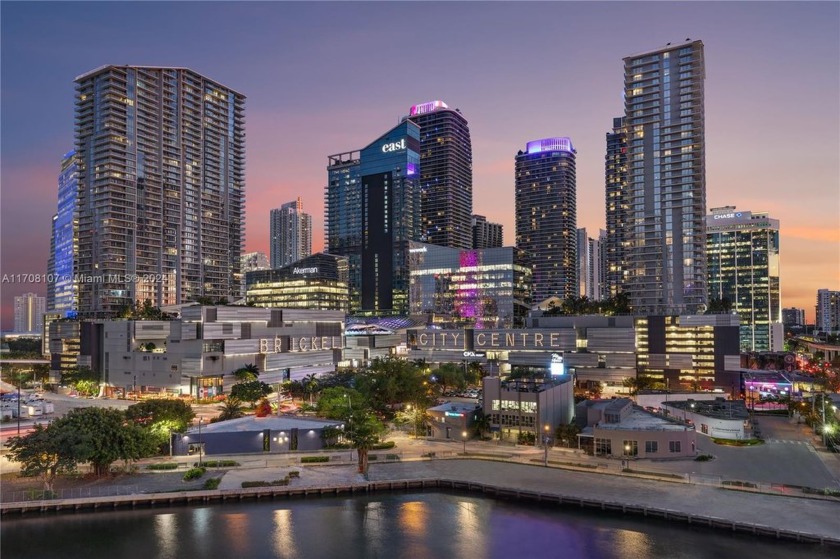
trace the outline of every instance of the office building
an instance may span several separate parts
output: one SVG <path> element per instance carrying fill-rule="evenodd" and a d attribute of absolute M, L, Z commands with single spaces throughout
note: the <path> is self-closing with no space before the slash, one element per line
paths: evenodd
<path fill-rule="evenodd" d="M 531 272 L 523 253 L 513 247 L 507 247 L 478 250 L 464 250 L 412 242 L 409 249 L 410 285 L 410 315 L 427 315 L 432 322 L 478 328 L 509 328 L 522 326 L 531 306 Z"/>
<path fill-rule="evenodd" d="M 78 285 L 75 281 L 74 268 L 78 252 L 77 210 L 78 188 L 78 163 L 73 150 L 63 156 L 58 181 L 58 197 L 57 212 L 52 219 L 52 233 L 50 243 L 50 253 L 48 263 L 46 307 L 51 312 L 59 312 L 66 316 L 72 315 L 77 308 Z"/>
<path fill-rule="evenodd" d="M 733 206 L 711 208 L 711 214 L 706 217 L 709 303 L 727 300 L 740 318 L 740 345 L 742 351 L 774 351 L 782 349 L 778 344 L 783 343 L 780 301 L 779 221 L 771 218 L 765 213 L 755 213 L 748 211 L 739 211 Z"/>
<path fill-rule="evenodd" d="M 627 136 L 623 117 L 613 118 L 613 131 L 606 134 L 605 183 L 606 230 L 602 247 L 602 259 L 604 263 L 602 273 L 604 277 L 603 292 L 604 298 L 614 297 L 624 290 L 627 282 L 626 249 L 627 251 L 626 230 L 628 224 L 627 173 Z"/>
<path fill-rule="evenodd" d="M 472 228 L 472 248 L 476 249 L 495 248 L 499 248 L 503 246 L 503 225 L 496 223 L 488 222 L 485 216 L 477 215 L 473 215 L 471 220 Z"/>
<path fill-rule="evenodd" d="M 419 239 L 421 226 L 420 191 L 417 180 L 420 166 L 420 127 L 410 120 L 404 120 L 363 149 L 334 155 L 328 157 L 328 183 L 325 194 L 325 221 L 327 253 L 348 257 L 351 313 L 373 315 L 405 315 L 408 311 L 408 293 L 409 281 L 408 258 L 409 241 Z"/>
<path fill-rule="evenodd" d="M 417 239 L 434 245 L 465 249 L 472 249 L 472 235 L 471 218 L 473 202 L 472 177 L 472 153 L 470 132 L 467 121 L 458 109 L 451 109 L 442 101 L 432 101 L 412 106 L 406 118 L 420 126 L 420 161 L 419 178 L 422 200 L 422 237 Z"/>
<path fill-rule="evenodd" d="M 311 254 L 312 239 L 311 216 L 303 212 L 301 200 L 298 196 L 297 200 L 284 204 L 280 208 L 270 210 L 270 268 L 281 268 L 307 257 Z"/>
<path fill-rule="evenodd" d="M 637 374 L 650 378 L 666 390 L 711 388 L 725 371 L 738 369 L 740 365 L 739 330 L 739 319 L 737 314 L 712 314 L 708 315 L 653 316 L 635 318 Z"/>
<path fill-rule="evenodd" d="M 518 380 L 503 381 L 497 376 L 485 376 L 482 383 L 483 393 L 483 407 L 484 415 L 489 418 L 491 431 L 501 440 L 519 442 L 521 436 L 531 435 L 531 440 L 536 439 L 538 445 L 546 444 L 542 437 L 553 437 L 557 426 L 570 424 L 574 416 L 574 381 L 570 375 L 559 375 L 548 378 L 543 382 L 522 379 Z"/>
<path fill-rule="evenodd" d="M 805 310 L 798 308 L 782 308 L 782 322 L 784 326 L 789 327 L 797 326 L 800 327 L 805 327 Z"/>
<path fill-rule="evenodd" d="M 703 42 L 687 40 L 683 42 L 624 58 L 625 112 L 624 126 L 627 136 L 627 185 L 628 225 L 625 231 L 627 246 L 627 289 L 634 312 L 638 314 L 690 314 L 704 311 L 707 297 L 706 277 L 705 198 L 704 82 L 705 74 Z"/>
<path fill-rule="evenodd" d="M 246 276 L 248 272 L 270 269 L 268 258 L 265 253 L 257 251 L 257 252 L 246 253 L 241 256 L 240 268 L 242 276 L 241 285 L 240 297 L 244 298 L 246 294 L 246 290 L 247 286 L 246 281 Z"/>
<path fill-rule="evenodd" d="M 825 289 L 819 289 L 817 292 L 816 317 L 816 330 L 823 333 L 835 333 L 840 331 L 840 291 Z"/>
<path fill-rule="evenodd" d="M 79 188 L 79 238 L 78 242 L 79 312 L 88 317 L 107 317 L 138 301 L 150 300 L 154 306 L 179 304 L 198 299 L 230 300 L 240 295 L 240 258 L 244 241 L 244 142 L 244 95 L 186 68 L 107 65 L 76 77 L 76 148 Z"/>
<path fill-rule="evenodd" d="M 577 230 L 577 248 L 579 289 L 578 296 L 582 297 L 586 297 L 590 300 L 597 301 L 601 300 L 601 253 L 602 249 L 600 240 L 589 237 L 585 228 L 581 228 Z"/>
<path fill-rule="evenodd" d="M 246 303 L 261 307 L 316 309 L 349 311 L 348 262 L 347 257 L 322 253 L 318 253 L 281 268 L 260 270 L 246 273 Z"/>
<path fill-rule="evenodd" d="M 570 138 L 560 137 L 532 141 L 527 143 L 525 151 L 519 151 L 515 160 L 515 207 L 516 247 L 527 252 L 532 264 L 534 286 L 533 299 L 535 304 L 552 297 L 563 299 L 577 296 L 579 291 L 577 276 L 577 251 L 575 151 Z"/>
<path fill-rule="evenodd" d="M 34 293 L 26 293 L 22 295 L 14 297 L 14 333 L 41 333 L 43 326 L 43 318 L 46 308 L 46 298 L 38 296 Z"/>

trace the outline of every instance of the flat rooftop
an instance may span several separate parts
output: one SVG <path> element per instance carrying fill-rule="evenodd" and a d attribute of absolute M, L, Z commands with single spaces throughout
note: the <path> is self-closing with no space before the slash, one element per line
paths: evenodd
<path fill-rule="evenodd" d="M 598 429 L 614 430 L 639 430 L 662 431 L 680 431 L 693 430 L 693 427 L 683 423 L 674 421 L 646 411 L 636 406 L 634 406 L 630 413 L 624 417 L 620 423 L 607 423 L 602 421 L 597 424 Z"/>
<path fill-rule="evenodd" d="M 251 416 L 204 425 L 202 425 L 202 433 L 245 432 L 261 431 L 267 429 L 274 431 L 285 431 L 293 429 L 307 430 L 312 429 L 321 429 L 327 426 L 339 426 L 344 422 L 315 418 L 301 418 L 286 416 L 273 416 L 261 417 Z M 192 427 L 186 432 L 190 434 L 198 434 L 198 427 Z"/>
<path fill-rule="evenodd" d="M 694 400 L 680 401 L 670 401 L 662 403 L 662 407 L 678 409 L 716 419 L 730 419 L 745 420 L 749 419 L 749 412 L 743 400 L 726 400 L 720 399 L 712 401 L 698 401 Z"/>

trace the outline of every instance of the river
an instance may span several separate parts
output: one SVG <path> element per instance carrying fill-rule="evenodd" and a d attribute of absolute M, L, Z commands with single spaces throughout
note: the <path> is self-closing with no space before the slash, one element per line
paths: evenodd
<path fill-rule="evenodd" d="M 0 550 L 4 559 L 166 559 L 185 558 L 392 559 L 561 558 L 565 559 L 662 558 L 675 559 L 760 557 L 764 559 L 789 559 L 793 557 L 837 557 L 837 548 L 769 539 L 657 520 L 507 501 L 446 492 L 383 493 L 349 498 L 331 497 L 298 500 L 233 503 L 195 507 L 163 508 L 4 518 L 0 528 Z"/>

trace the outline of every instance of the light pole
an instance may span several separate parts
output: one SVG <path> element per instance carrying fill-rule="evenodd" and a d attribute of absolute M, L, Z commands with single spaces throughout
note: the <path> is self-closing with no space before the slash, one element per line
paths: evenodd
<path fill-rule="evenodd" d="M 544 427 L 545 436 L 544 434 L 544 467 L 548 467 L 548 453 L 550 437 L 549 435 L 550 427 L 547 423 Z"/>
<path fill-rule="evenodd" d="M 202 419 L 203 418 L 199 417 L 198 428 L 198 435 L 199 457 L 199 467 L 203 466 L 202 465 L 202 455 L 203 451 L 202 444 L 201 433 Z"/>
<path fill-rule="evenodd" d="M 351 463 L 353 459 L 352 440 L 352 402 L 348 394 L 346 392 L 343 396 L 347 399 L 349 412 L 348 419 L 348 424 L 351 442 L 350 457 Z"/>
<path fill-rule="evenodd" d="M 464 454 L 465 456 L 467 452 L 466 449 L 467 431 L 463 431 L 462 434 L 463 444 L 464 450 Z"/>

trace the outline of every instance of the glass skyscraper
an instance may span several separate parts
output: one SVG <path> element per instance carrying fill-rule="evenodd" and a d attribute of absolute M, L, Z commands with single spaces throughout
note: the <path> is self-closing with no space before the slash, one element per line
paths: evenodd
<path fill-rule="evenodd" d="M 734 205 L 720 208 L 713 208 L 706 218 L 707 240 L 709 299 L 727 299 L 740 317 L 740 346 L 743 351 L 777 351 L 782 349 L 782 335 L 780 294 L 779 220 L 768 218 L 767 213 L 754 213 L 747 211 L 737 211 Z"/>
<path fill-rule="evenodd" d="M 464 250 L 412 242 L 410 250 L 410 271 L 411 275 L 410 306 L 412 315 L 425 314 L 434 316 L 434 321 L 452 325 L 461 325 L 484 329 L 523 327 L 531 302 L 531 269 L 525 264 L 523 251 L 510 247 Z"/>
<path fill-rule="evenodd" d="M 271 268 L 279 268 L 310 256 L 312 239 L 311 222 L 311 216 L 303 212 L 301 199 L 297 197 L 297 200 L 284 204 L 280 208 L 270 210 L 270 256 Z"/>
<path fill-rule="evenodd" d="M 422 237 L 424 241 L 435 245 L 466 249 L 472 248 L 472 229 L 471 222 L 473 195 L 472 188 L 472 160 L 471 137 L 467 121 L 458 109 L 451 109 L 442 101 L 433 101 L 412 106 L 408 119 L 420 126 L 420 181 L 422 201 Z"/>
<path fill-rule="evenodd" d="M 680 43 L 624 58 L 625 114 L 624 124 L 627 135 L 627 185 L 628 225 L 625 231 L 627 246 L 627 289 L 634 312 L 638 314 L 674 314 L 703 312 L 706 302 L 705 179 L 704 100 L 705 68 L 703 42 L 687 40 Z"/>
<path fill-rule="evenodd" d="M 156 306 L 184 303 L 200 297 L 212 300 L 231 299 L 239 295 L 241 278 L 240 261 L 244 239 L 244 100 L 244 95 L 186 68 L 108 65 L 76 77 L 76 145 L 79 187 L 79 311 L 88 317 L 109 316 L 138 301 L 150 300 Z"/>
<path fill-rule="evenodd" d="M 52 219 L 52 232 L 48 270 L 47 311 L 60 313 L 65 317 L 73 315 L 77 309 L 78 286 L 74 276 L 74 268 L 77 252 L 78 232 L 77 228 L 78 168 L 75 151 L 71 151 L 63 156 L 58 181 L 58 197 L 57 212 Z"/>
<path fill-rule="evenodd" d="M 419 238 L 421 228 L 419 174 L 420 168 L 420 127 L 409 119 L 402 122 L 361 150 L 328 156 L 328 183 L 325 194 L 325 226 L 329 253 L 348 257 L 351 313 L 377 315 L 408 314 L 408 294 L 409 280 L 408 257 L 409 241 Z"/>
<path fill-rule="evenodd" d="M 606 134 L 605 185 L 606 228 L 602 250 L 602 257 L 605 269 L 601 271 L 604 278 L 603 294 L 606 298 L 613 297 L 624 291 L 626 282 L 626 244 L 625 231 L 628 223 L 627 178 L 627 137 L 623 117 L 613 118 L 613 131 Z"/>
<path fill-rule="evenodd" d="M 568 137 L 544 139 L 528 142 L 525 151 L 519 151 L 515 160 L 515 179 L 516 247 L 527 252 L 533 272 L 533 302 L 537 304 L 551 297 L 565 298 L 578 296 L 577 264 L 576 190 L 575 151 Z"/>

